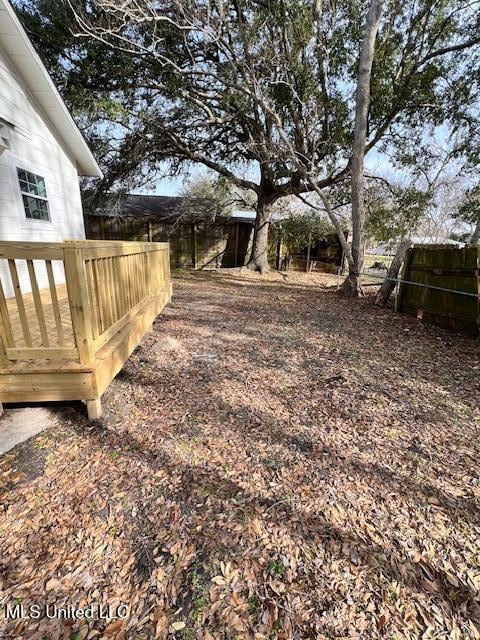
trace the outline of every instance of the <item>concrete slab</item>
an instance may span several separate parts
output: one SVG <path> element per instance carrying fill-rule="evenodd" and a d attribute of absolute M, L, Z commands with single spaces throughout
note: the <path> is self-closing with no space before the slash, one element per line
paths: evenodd
<path fill-rule="evenodd" d="M 25 441 L 31 437 L 54 425 L 52 413 L 47 408 L 41 407 L 18 407 L 12 408 L 8 407 L 4 412 L 0 419 L 0 455 L 5 453 L 11 449 L 17 444 Z"/>

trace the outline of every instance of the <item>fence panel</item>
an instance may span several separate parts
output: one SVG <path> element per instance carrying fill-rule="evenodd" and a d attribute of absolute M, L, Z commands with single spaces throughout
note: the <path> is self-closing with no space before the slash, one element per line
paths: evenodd
<path fill-rule="evenodd" d="M 480 248 L 476 246 L 467 246 L 463 248 L 449 245 L 416 245 L 409 250 L 405 260 L 402 279 L 416 284 L 401 283 L 398 306 L 399 310 L 416 316 L 424 321 L 457 331 L 477 335 L 479 330 L 479 316 Z M 439 289 L 447 289 L 451 291 L 443 291 Z"/>

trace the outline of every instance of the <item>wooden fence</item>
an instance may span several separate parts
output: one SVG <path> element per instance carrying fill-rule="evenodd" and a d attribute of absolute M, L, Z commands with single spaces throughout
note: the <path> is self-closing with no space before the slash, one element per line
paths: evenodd
<path fill-rule="evenodd" d="M 171 292 L 168 243 L 95 241 L 72 241 L 62 243 L 0 242 L 0 261 L 7 261 L 10 281 L 0 285 L 0 401 L 17 401 L 55 399 L 86 399 L 91 416 L 100 414 L 100 396 L 170 297 Z M 47 272 L 48 287 L 41 291 L 39 274 Z M 20 271 L 28 274 L 28 284 L 22 289 Z M 13 287 L 14 299 L 6 299 L 4 291 Z M 82 374 L 91 373 L 89 381 Z M 30 377 L 33 373 L 38 374 L 37 379 Z M 65 277 L 56 277 L 59 272 Z"/>
<path fill-rule="evenodd" d="M 102 216 L 85 214 L 85 221 L 87 238 L 106 240 L 169 242 L 171 264 L 171 268 L 190 268 L 199 269 L 213 267 L 230 267 L 243 266 L 247 260 L 253 227 L 253 223 L 219 216 L 216 220 L 206 221 L 193 221 L 170 219 L 165 220 L 139 216 Z"/>
<path fill-rule="evenodd" d="M 423 320 L 446 328 L 478 336 L 480 319 L 480 249 L 477 245 L 460 248 L 450 245 L 416 245 L 408 251 L 404 264 L 402 279 L 413 284 L 403 283 L 400 287 L 398 305 L 399 310 L 414 315 Z"/>
<path fill-rule="evenodd" d="M 175 217 L 160 219 L 139 214 L 114 216 L 85 214 L 86 233 L 88 238 L 105 240 L 168 241 L 170 249 L 171 268 L 199 269 L 225 267 L 241 267 L 247 263 L 250 255 L 253 239 L 254 220 L 248 220 L 218 216 L 213 220 L 203 220 L 189 221 Z M 268 259 L 271 267 L 279 270 L 314 271 L 336 273 L 343 262 L 343 252 L 337 237 L 334 233 L 322 240 L 315 240 L 293 251 L 283 239 L 281 220 L 270 225 L 268 244 Z"/>

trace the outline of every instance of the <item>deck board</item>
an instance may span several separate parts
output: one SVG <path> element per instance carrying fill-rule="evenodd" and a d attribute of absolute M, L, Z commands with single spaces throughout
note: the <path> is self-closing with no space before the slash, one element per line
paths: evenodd
<path fill-rule="evenodd" d="M 17 360 L 6 366 L 2 366 L 2 373 L 38 373 L 48 371 L 66 370 L 85 371 L 90 370 L 82 365 L 76 360 L 64 359 L 57 360 L 49 359 L 37 359 L 33 360 Z M 56 285 L 59 306 L 64 334 L 65 347 L 75 347 L 67 290 L 66 284 Z M 48 288 L 40 290 L 40 296 L 44 313 L 49 343 L 50 347 L 58 347 L 59 343 L 50 290 Z M 33 293 L 25 293 L 23 298 L 26 314 L 28 319 L 33 347 L 42 347 L 42 339 L 35 309 Z M 10 319 L 13 337 L 15 341 L 15 347 L 22 348 L 26 346 L 23 334 L 17 303 L 15 298 L 6 299 Z"/>
<path fill-rule="evenodd" d="M 57 292 L 62 321 L 62 324 L 65 336 L 65 347 L 75 347 L 66 284 L 57 285 Z M 50 346 L 59 346 L 52 301 L 49 288 L 40 290 L 40 296 L 44 312 Z M 42 339 L 35 309 L 34 299 L 32 293 L 23 294 L 24 305 L 27 317 L 29 321 L 33 347 L 42 347 Z M 7 306 L 11 320 L 12 332 L 17 347 L 26 347 L 20 320 L 20 316 L 15 298 L 11 298 L 7 300 Z"/>

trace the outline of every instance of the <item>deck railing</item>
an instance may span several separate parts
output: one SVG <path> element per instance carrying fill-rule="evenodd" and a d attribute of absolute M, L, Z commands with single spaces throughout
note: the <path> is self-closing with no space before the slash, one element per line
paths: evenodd
<path fill-rule="evenodd" d="M 169 281 L 169 243 L 98 241 L 87 241 L 56 243 L 16 242 L 0 242 L 0 261 L 9 266 L 1 272 L 9 281 L 0 284 L 0 364 L 10 364 L 17 360 L 74 359 L 87 367 L 93 367 L 97 352 L 138 313 L 159 294 Z M 13 290 L 14 300 L 6 300 L 5 289 Z"/>

